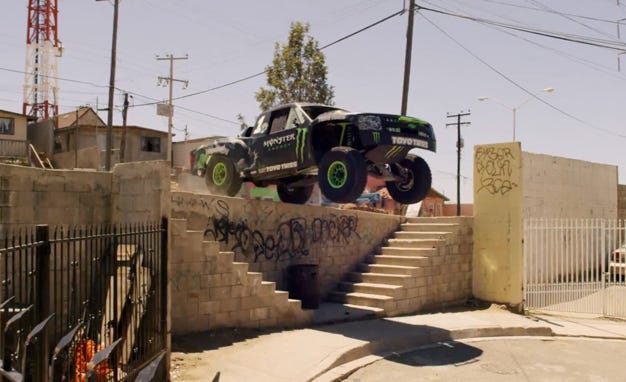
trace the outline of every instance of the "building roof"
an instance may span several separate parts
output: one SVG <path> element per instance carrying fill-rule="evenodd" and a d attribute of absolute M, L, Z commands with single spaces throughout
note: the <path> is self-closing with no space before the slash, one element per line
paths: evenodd
<path fill-rule="evenodd" d="M 17 113 L 10 111 L 2 109 L 0 109 L 0 113 L 1 112 L 5 114 L 9 114 L 14 116 L 25 117 L 23 118 L 28 118 L 28 116 L 20 113 Z"/>
<path fill-rule="evenodd" d="M 142 131 L 149 133 L 163 135 L 167 136 L 168 132 L 134 125 L 128 125 L 126 129 Z M 90 129 L 94 130 L 96 129 L 105 130 L 108 126 L 92 125 L 80 125 L 79 128 L 82 129 Z M 63 127 L 55 129 L 55 133 L 62 133 L 68 131 L 74 131 L 77 127 L 73 125 L 71 126 Z M 112 126 L 114 132 L 120 131 L 125 127 L 118 125 Z M 171 134 L 174 136 L 175 134 Z"/>
<path fill-rule="evenodd" d="M 57 127 L 60 128 L 75 126 L 80 119 L 85 117 L 88 114 L 93 114 L 91 115 L 97 119 L 95 120 L 100 122 L 99 125 L 103 126 L 107 125 L 104 122 L 91 107 L 81 107 L 77 109 L 77 110 L 57 115 Z"/>

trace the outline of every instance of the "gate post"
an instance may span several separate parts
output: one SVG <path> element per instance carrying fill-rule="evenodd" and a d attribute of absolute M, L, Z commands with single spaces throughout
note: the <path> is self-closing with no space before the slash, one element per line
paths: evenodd
<path fill-rule="evenodd" d="M 166 215 L 161 218 L 161 260 L 160 268 L 161 272 L 160 278 L 161 310 L 160 324 L 163 335 L 163 339 L 166 351 L 165 360 L 165 374 L 168 382 L 170 379 L 170 365 L 171 343 L 170 313 L 171 307 L 169 277 L 169 249 L 170 244 L 168 240 L 169 236 L 168 219 Z"/>
<path fill-rule="evenodd" d="M 49 299 L 50 295 L 50 262 L 51 248 L 49 238 L 49 225 L 36 225 L 35 238 L 38 244 L 36 248 L 36 264 L 35 289 L 37 292 L 35 296 L 34 308 L 35 323 L 43 321 L 50 313 L 50 303 Z M 44 381 L 48 381 L 47 354 L 49 347 L 49 339 L 44 330 L 40 334 L 38 346 L 35 372 L 39 380 Z"/>

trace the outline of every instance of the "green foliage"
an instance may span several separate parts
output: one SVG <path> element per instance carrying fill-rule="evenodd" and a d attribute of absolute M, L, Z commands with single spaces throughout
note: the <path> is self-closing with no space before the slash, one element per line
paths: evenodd
<path fill-rule="evenodd" d="M 324 54 L 319 50 L 317 41 L 312 37 L 308 35 L 310 26 L 299 22 L 291 22 L 288 42 L 285 46 L 276 42 L 272 64 L 266 67 L 267 73 L 267 88 L 263 87 L 255 94 L 262 110 L 265 111 L 279 104 L 291 102 L 313 102 L 333 105 L 334 87 L 327 85 L 327 70 Z"/>

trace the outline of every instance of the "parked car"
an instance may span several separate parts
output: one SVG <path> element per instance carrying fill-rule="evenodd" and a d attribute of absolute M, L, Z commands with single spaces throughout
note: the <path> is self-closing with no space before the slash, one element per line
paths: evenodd
<path fill-rule="evenodd" d="M 612 252 L 609 261 L 609 273 L 610 277 L 621 278 L 626 275 L 626 244 L 624 244 Z"/>
<path fill-rule="evenodd" d="M 195 158 L 206 157 L 205 174 L 206 184 L 212 193 L 233 196 L 239 191 L 242 182 L 249 181 L 260 187 L 275 184 L 281 201 L 302 204 L 309 199 L 316 181 L 324 197 L 335 203 L 346 203 L 355 201 L 363 192 L 368 175 L 384 180 L 391 197 L 401 203 L 410 204 L 422 200 L 430 188 L 432 180 L 430 168 L 423 158 L 408 152 L 415 148 L 436 151 L 436 139 L 430 123 L 413 117 L 372 113 L 353 113 L 344 109 L 326 105 L 307 103 L 292 103 L 279 106 L 261 114 L 254 125 L 246 128 L 237 137 L 218 139 L 195 150 Z"/>

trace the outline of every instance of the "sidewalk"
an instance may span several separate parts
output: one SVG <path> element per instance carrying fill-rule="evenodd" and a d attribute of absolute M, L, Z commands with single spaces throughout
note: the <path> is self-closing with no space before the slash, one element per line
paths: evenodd
<path fill-rule="evenodd" d="M 210 381 L 216 373 L 220 372 L 220 382 L 248 381 L 268 382 L 321 381 L 331 381 L 364 365 L 396 352 L 400 353 L 423 345 L 457 339 L 505 336 L 569 336 L 614 339 L 626 339 L 626 322 L 580 317 L 545 315 L 521 316 L 497 307 L 492 307 L 488 309 L 449 313 L 439 313 L 351 322 L 266 334 L 214 350 L 192 353 L 173 353 L 172 374 L 174 381 Z"/>

